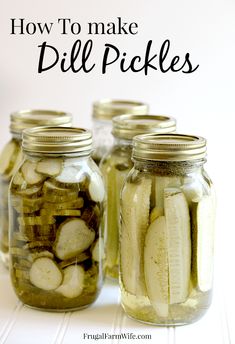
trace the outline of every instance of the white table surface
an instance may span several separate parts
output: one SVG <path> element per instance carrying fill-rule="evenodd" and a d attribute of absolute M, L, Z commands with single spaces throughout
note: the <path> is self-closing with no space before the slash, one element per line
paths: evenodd
<path fill-rule="evenodd" d="M 153 343 L 160 344 L 185 344 L 204 344 L 208 343 L 213 344 L 217 344 L 232 343 L 231 337 L 234 333 L 232 322 L 232 309 L 225 306 L 225 298 L 220 295 L 226 296 L 221 289 L 215 290 L 212 306 L 204 317 L 199 321 L 191 325 L 179 327 L 161 328 L 142 324 L 128 318 L 124 313 L 119 303 L 119 293 L 118 286 L 113 283 L 106 281 L 105 285 L 98 299 L 93 306 L 80 311 L 63 313 L 42 312 L 28 308 L 18 301 L 11 286 L 7 270 L 0 264 L 0 344 L 6 343 L 9 344 L 58 344 L 62 343 L 67 344 L 99 343 L 104 344 L 126 343 L 149 344 Z M 132 333 L 136 335 L 151 335 L 151 339 L 138 339 L 134 340 L 122 339 L 115 337 L 111 339 L 102 339 L 98 340 L 85 338 L 85 334 L 93 335 L 97 334 L 102 336 L 102 333 L 110 335 L 128 334 Z"/>

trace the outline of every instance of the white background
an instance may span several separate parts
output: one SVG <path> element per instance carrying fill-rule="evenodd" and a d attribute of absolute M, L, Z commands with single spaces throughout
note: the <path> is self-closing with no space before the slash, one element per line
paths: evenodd
<path fill-rule="evenodd" d="M 178 132 L 197 134 L 204 136 L 208 139 L 208 171 L 216 186 L 218 202 L 216 254 L 216 283 L 221 287 L 221 297 L 226 296 L 229 312 L 234 304 L 234 266 L 235 236 L 234 215 L 235 211 L 234 198 L 235 191 L 234 184 L 234 132 L 235 122 L 234 118 L 235 70 L 234 66 L 235 56 L 235 0 L 161 0 L 121 0 L 115 1 L 107 0 L 101 1 L 93 0 L 43 0 L 39 1 L 21 0 L 0 0 L 0 114 L 1 118 L 0 137 L 0 146 L 4 144 L 9 137 L 8 130 L 10 111 L 27 108 L 45 108 L 66 110 L 74 114 L 75 125 L 91 127 L 91 106 L 93 101 L 102 98 L 122 98 L 146 101 L 150 104 L 151 114 L 166 114 L 176 117 L 178 121 Z M 166 38 L 171 40 L 170 56 L 178 55 L 183 56 L 189 51 L 193 65 L 200 64 L 199 69 L 194 74 L 170 73 L 163 74 L 158 71 L 151 71 L 147 77 L 143 73 L 121 73 L 116 65 L 111 67 L 106 75 L 101 75 L 99 67 L 88 74 L 61 73 L 58 66 L 49 71 L 39 75 L 37 69 L 39 50 L 38 45 L 45 41 L 57 47 L 60 52 L 69 52 L 74 41 L 79 38 L 84 42 L 91 37 L 94 42 L 93 60 L 99 64 L 106 43 L 113 43 L 130 57 L 136 54 L 144 55 L 147 40 L 153 39 L 153 52 L 158 53 L 162 43 Z M 25 18 L 25 22 L 56 22 L 59 17 L 67 17 L 82 24 L 82 32 L 79 36 L 67 35 L 60 35 L 59 28 L 55 27 L 51 35 L 10 35 L 11 27 L 10 18 Z M 139 32 L 136 36 L 126 35 L 108 35 L 88 37 L 86 33 L 87 22 L 98 21 L 108 22 L 116 20 L 117 16 L 121 16 L 124 21 L 139 23 Z"/>

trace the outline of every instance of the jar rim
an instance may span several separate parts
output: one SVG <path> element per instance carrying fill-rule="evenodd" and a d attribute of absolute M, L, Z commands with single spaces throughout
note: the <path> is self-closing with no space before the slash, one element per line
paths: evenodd
<path fill-rule="evenodd" d="M 159 161 L 186 161 L 202 159 L 206 157 L 207 148 L 206 147 L 206 139 L 200 136 L 173 133 L 169 134 L 160 134 L 150 133 L 152 134 L 139 135 L 133 138 L 133 149 L 132 158 L 137 159 Z"/>
<path fill-rule="evenodd" d="M 113 117 L 120 115 L 129 113 L 132 114 L 139 115 L 143 115 L 148 113 L 149 108 L 148 104 L 143 102 L 131 100 L 113 99 L 102 99 L 93 103 L 93 110 L 92 117 L 95 119 L 105 120 L 109 120 L 111 121 Z"/>
<path fill-rule="evenodd" d="M 51 110 L 43 109 L 28 109 L 26 110 L 22 110 L 11 113 L 10 117 L 11 121 L 10 126 L 10 132 L 14 134 L 22 134 L 23 130 L 30 128 L 41 126 L 63 126 L 67 127 L 72 125 L 72 116 L 69 112 Z"/>
<path fill-rule="evenodd" d="M 172 117 L 164 115 L 154 115 L 150 114 L 146 115 L 138 115 L 126 114 L 124 115 L 118 116 L 112 119 L 113 124 L 113 128 L 112 133 L 115 137 L 129 140 L 133 139 L 134 136 L 142 134 L 150 133 L 152 132 L 161 134 L 166 133 L 170 133 L 175 132 L 176 128 L 176 119 Z"/>
<path fill-rule="evenodd" d="M 68 127 L 39 127 L 23 130 L 23 138 L 22 145 L 23 151 L 30 153 L 53 154 L 72 154 L 76 153 L 80 156 L 86 156 L 91 154 L 92 148 L 92 134 L 90 130 L 82 128 Z"/>

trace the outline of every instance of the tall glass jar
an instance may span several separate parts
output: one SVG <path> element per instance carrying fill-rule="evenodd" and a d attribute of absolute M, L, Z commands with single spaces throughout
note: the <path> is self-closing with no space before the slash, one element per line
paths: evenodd
<path fill-rule="evenodd" d="M 116 279 L 118 279 L 119 243 L 119 228 L 120 206 L 120 192 L 124 181 L 133 164 L 131 160 L 132 146 L 132 139 L 135 135 L 148 132 L 167 133 L 174 132 L 176 128 L 176 122 L 173 118 L 165 116 L 143 115 L 123 115 L 113 118 L 113 130 L 112 132 L 115 139 L 113 147 L 111 149 L 103 159 L 99 165 L 104 176 L 107 192 L 107 201 L 105 223 L 105 231 L 106 235 L 105 239 L 106 255 L 106 272 L 109 277 Z"/>
<path fill-rule="evenodd" d="M 129 174 L 122 191 L 121 198 L 120 262 L 120 277 L 122 306 L 128 315 L 143 322 L 159 325 L 179 325 L 191 323 L 200 318 L 207 310 L 211 302 L 213 271 L 213 250 L 214 234 L 215 200 L 213 189 L 209 178 L 205 177 L 204 164 L 206 160 L 206 140 L 200 137 L 175 134 L 156 135 L 152 134 L 136 136 L 133 142 L 133 155 L 134 167 Z"/>
<path fill-rule="evenodd" d="M 116 100 L 105 99 L 93 103 L 93 111 L 92 115 L 93 121 L 93 132 L 95 147 L 94 151 L 92 156 L 95 162 L 99 165 L 99 163 L 103 157 L 111 147 L 113 143 L 113 138 L 111 134 L 112 126 L 112 118 L 119 115 L 126 114 L 144 115 L 148 113 L 148 104 L 136 101 L 124 100 Z"/>
<path fill-rule="evenodd" d="M 27 128 L 38 126 L 71 126 L 72 122 L 72 117 L 69 113 L 47 110 L 28 110 L 24 111 L 21 111 L 11 114 L 11 119 L 10 130 L 12 137 L 10 141 L 5 146 L 0 156 L 0 256 L 5 266 L 8 267 L 8 228 L 9 224 L 8 213 L 8 190 L 10 181 L 22 159 L 21 142 L 22 144 L 22 131 Z"/>
<path fill-rule="evenodd" d="M 16 294 L 23 303 L 35 308 L 59 311 L 78 309 L 87 306 L 96 300 L 102 284 L 102 274 L 103 244 L 101 227 L 103 212 L 103 200 L 105 195 L 102 177 L 98 168 L 90 156 L 92 140 L 91 132 L 84 129 L 51 127 L 43 128 L 30 129 L 23 131 L 23 143 L 24 161 L 19 167 L 11 182 L 9 199 L 10 231 L 10 270 L 12 283 Z"/>

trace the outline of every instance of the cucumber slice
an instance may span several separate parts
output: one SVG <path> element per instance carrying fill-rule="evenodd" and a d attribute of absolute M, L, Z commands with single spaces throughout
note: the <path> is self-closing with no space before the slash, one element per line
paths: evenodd
<path fill-rule="evenodd" d="M 101 262 L 99 261 L 103 260 L 104 256 L 104 244 L 102 238 L 100 238 L 96 240 L 92 249 L 92 259 L 97 262 Z"/>
<path fill-rule="evenodd" d="M 41 183 L 44 179 L 45 177 L 42 175 L 36 172 L 36 168 L 37 164 L 36 162 L 26 161 L 25 161 L 22 166 L 21 169 L 22 174 L 27 184 L 31 184 L 32 185 Z"/>
<path fill-rule="evenodd" d="M 78 197 L 76 200 L 72 201 L 65 202 L 57 204 L 52 203 L 48 202 L 46 202 L 43 204 L 43 208 L 48 209 L 52 209 L 61 210 L 65 209 L 67 210 L 72 209 L 76 209 L 83 208 L 84 204 L 84 199 L 82 197 Z"/>
<path fill-rule="evenodd" d="M 36 240 L 38 241 L 35 241 L 28 243 L 23 246 L 23 249 L 28 250 L 43 247 L 43 248 L 47 247 L 51 247 L 52 245 L 52 243 L 51 242 L 47 240 L 46 241 L 42 241 Z"/>
<path fill-rule="evenodd" d="M 190 283 L 191 259 L 191 244 L 190 221 L 189 210 L 186 198 L 181 190 L 176 188 L 167 188 L 164 192 L 164 204 L 166 221 L 167 235 L 169 274 L 169 303 L 172 304 L 185 302 L 188 296 Z"/>
<path fill-rule="evenodd" d="M 59 287 L 62 282 L 63 278 L 63 276 L 60 270 L 57 265 L 52 259 L 45 257 L 40 257 L 42 258 L 37 258 L 33 263 L 29 272 L 29 276 L 30 280 L 31 283 L 38 288 L 49 291 L 50 290 L 54 290 Z"/>
<path fill-rule="evenodd" d="M 103 181 L 101 175 L 97 172 L 93 172 L 90 178 L 89 186 L 88 188 L 91 199 L 95 202 L 101 202 L 104 200 L 105 192 Z"/>
<path fill-rule="evenodd" d="M 38 162 L 36 166 L 36 172 L 49 176 L 57 176 L 61 173 L 63 165 L 63 160 L 61 159 L 52 159 L 46 158 L 48 159 L 44 159 Z"/>
<path fill-rule="evenodd" d="M 43 190 L 44 194 L 52 195 L 65 196 L 69 191 L 69 193 L 72 192 L 78 193 L 79 189 L 77 185 L 75 186 L 77 186 L 76 190 L 74 186 L 73 188 L 63 187 L 59 186 L 48 180 L 44 182 Z"/>
<path fill-rule="evenodd" d="M 80 210 L 72 209 L 54 209 L 41 209 L 40 214 L 42 216 L 50 216 L 48 215 L 55 216 L 75 216 L 79 217 L 81 216 L 81 212 Z"/>
<path fill-rule="evenodd" d="M 41 186 L 35 186 L 37 185 L 33 186 L 29 188 L 22 189 L 16 192 L 17 195 L 24 197 L 33 197 L 37 196 L 37 195 L 41 190 Z"/>
<path fill-rule="evenodd" d="M 168 281 L 169 277 L 168 268 L 168 260 L 167 239 L 166 235 L 167 231 L 166 226 L 166 221 L 164 216 L 159 216 L 151 223 L 149 227 L 145 238 L 144 261 L 144 269 L 146 286 L 149 299 L 151 304 L 159 316 L 164 317 L 168 317 Z"/>
<path fill-rule="evenodd" d="M 80 266 L 74 265 L 70 265 L 72 266 L 69 266 L 63 270 L 64 276 L 63 283 L 56 289 L 56 293 L 57 292 L 68 298 L 74 298 L 78 296 L 82 293 L 84 286 L 84 281 L 85 273 L 82 267 Z"/>
<path fill-rule="evenodd" d="M 18 150 L 18 146 L 14 140 L 12 140 L 5 146 L 0 156 L 0 174 L 4 174 L 6 173 L 13 168 L 14 160 L 14 158 L 13 158 L 15 154 Z"/>
<path fill-rule="evenodd" d="M 82 219 L 75 218 L 67 220 L 61 224 L 57 232 L 56 239 L 54 246 L 54 250 L 55 254 L 59 259 L 63 260 L 72 258 L 76 256 L 80 253 L 84 251 L 91 245 L 95 238 L 95 230 L 88 228 L 86 224 Z"/>
<path fill-rule="evenodd" d="M 215 208 L 213 195 L 207 195 L 202 198 L 199 203 L 193 202 L 192 205 L 192 227 L 193 249 L 192 269 L 193 279 L 194 284 L 203 292 L 209 291 L 212 287 L 213 273 L 214 235 Z"/>
<path fill-rule="evenodd" d="M 23 177 L 21 172 L 17 172 L 15 176 L 13 178 L 13 182 L 12 180 L 13 185 L 19 186 L 23 186 L 25 182 L 25 181 Z"/>
<path fill-rule="evenodd" d="M 63 195 L 49 194 L 45 194 L 44 196 L 44 200 L 51 203 L 61 203 L 65 202 L 74 201 L 78 198 L 78 192 L 76 191 L 71 191 L 67 190 L 67 191 L 68 192 Z"/>
<path fill-rule="evenodd" d="M 178 187 L 182 184 L 181 183 L 180 177 L 175 176 L 169 177 L 171 176 L 156 176 L 155 179 L 155 207 L 162 211 L 163 211 L 164 207 L 164 192 L 165 188 Z"/>
<path fill-rule="evenodd" d="M 44 257 L 48 258 L 53 259 L 54 257 L 53 253 L 47 250 L 43 250 L 39 252 L 34 252 L 29 254 L 28 256 L 28 260 L 31 262 L 35 261 L 36 259 Z"/>
<path fill-rule="evenodd" d="M 15 268 L 14 274 L 17 279 L 22 280 L 29 280 L 30 277 L 29 272 L 28 270 L 17 268 L 16 270 Z"/>
<path fill-rule="evenodd" d="M 145 235 L 149 225 L 150 198 L 151 192 L 151 179 L 146 178 L 142 178 L 138 184 L 132 184 L 127 181 L 123 188 L 122 195 L 121 214 L 122 218 L 121 231 L 121 254 L 120 258 L 121 270 L 121 277 L 124 287 L 127 292 L 137 296 L 142 296 L 146 295 L 146 289 L 144 277 L 144 261 L 143 257 L 144 251 L 144 245 Z"/>
<path fill-rule="evenodd" d="M 30 226 L 41 225 L 45 225 L 54 224 L 55 222 L 55 218 L 52 216 L 30 216 L 28 217 L 20 217 L 19 216 L 18 221 L 20 225 L 21 226 L 25 226 L 29 225 Z"/>
<path fill-rule="evenodd" d="M 61 172 L 55 179 L 57 182 L 62 183 L 68 184 L 81 183 L 83 180 L 84 182 L 84 173 L 83 169 L 79 169 L 75 166 L 64 166 L 64 167 Z"/>
<path fill-rule="evenodd" d="M 64 268 L 71 265 L 77 264 L 83 262 L 91 257 L 90 256 L 88 253 L 89 252 L 83 252 L 81 253 L 77 256 L 63 261 L 58 264 L 60 268 Z"/>

